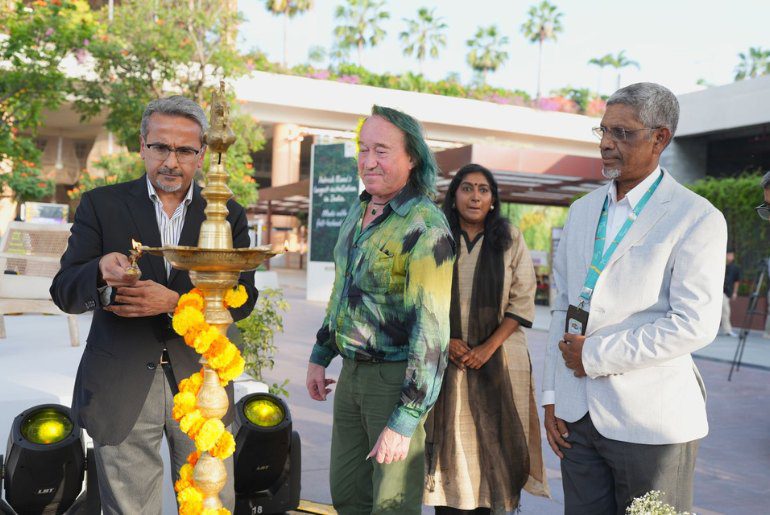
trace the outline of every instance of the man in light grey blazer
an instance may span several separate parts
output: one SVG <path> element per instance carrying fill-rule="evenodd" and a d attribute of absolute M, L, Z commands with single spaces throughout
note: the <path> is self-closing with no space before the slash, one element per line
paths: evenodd
<path fill-rule="evenodd" d="M 548 340 L 543 387 L 544 423 L 550 447 L 561 459 L 566 514 L 622 514 L 634 498 L 654 489 L 664 492 L 664 500 L 681 511 L 691 509 L 693 473 L 698 441 L 708 433 L 705 403 L 705 388 L 690 353 L 712 342 L 720 322 L 727 226 L 721 213 L 703 198 L 689 191 L 659 166 L 659 158 L 676 131 L 679 109 L 678 100 L 668 89 L 653 83 L 638 83 L 616 91 L 608 100 L 606 112 L 595 133 L 599 136 L 604 175 L 611 181 L 572 204 L 553 265 L 556 294 Z"/>

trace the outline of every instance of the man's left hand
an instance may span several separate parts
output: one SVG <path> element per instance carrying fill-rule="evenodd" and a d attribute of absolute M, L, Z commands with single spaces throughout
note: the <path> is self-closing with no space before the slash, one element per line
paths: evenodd
<path fill-rule="evenodd" d="M 105 307 L 104 309 L 122 317 L 144 317 L 173 312 L 179 299 L 178 293 L 150 280 L 143 281 L 139 280 L 134 286 L 122 287 L 118 288 L 115 298 L 116 303 Z"/>
<path fill-rule="evenodd" d="M 562 354 L 566 367 L 574 371 L 574 376 L 579 377 L 584 377 L 587 375 L 584 369 L 582 361 L 582 350 L 585 339 L 585 336 L 565 333 L 562 340 L 559 344 L 559 348 Z"/>
<path fill-rule="evenodd" d="M 402 435 L 386 426 L 381 433 L 371 452 L 367 455 L 367 459 L 375 456 L 376 461 L 381 464 L 388 464 L 399 461 L 404 460 L 407 456 L 410 444 L 411 438 Z"/>

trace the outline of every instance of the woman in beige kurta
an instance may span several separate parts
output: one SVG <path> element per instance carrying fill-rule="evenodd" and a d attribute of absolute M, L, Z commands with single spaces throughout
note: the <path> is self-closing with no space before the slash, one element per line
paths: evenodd
<path fill-rule="evenodd" d="M 500 513 L 518 508 L 521 488 L 539 496 L 549 496 L 541 450 L 540 427 L 535 401 L 530 359 L 522 326 L 530 327 L 534 316 L 535 275 L 530 256 L 520 232 L 500 216 L 497 186 L 491 173 L 479 165 L 468 165 L 458 172 L 450 185 L 443 208 L 455 233 L 458 253 L 453 288 L 452 340 L 450 344 L 450 359 L 439 398 L 426 423 L 426 483 L 423 503 L 436 507 L 436 514 L 481 513 Z"/>

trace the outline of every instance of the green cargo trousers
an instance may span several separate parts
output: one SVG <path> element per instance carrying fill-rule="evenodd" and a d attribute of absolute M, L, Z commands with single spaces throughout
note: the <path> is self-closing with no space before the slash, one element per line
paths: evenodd
<path fill-rule="evenodd" d="M 396 514 L 420 514 L 424 479 L 424 449 L 425 433 L 422 420 L 412 437 L 406 460 L 388 464 L 378 464 L 374 458 L 366 459 L 399 401 L 406 370 L 406 362 L 370 363 L 345 359 L 334 396 L 334 413 L 331 448 L 330 482 L 333 505 L 340 515 Z"/>

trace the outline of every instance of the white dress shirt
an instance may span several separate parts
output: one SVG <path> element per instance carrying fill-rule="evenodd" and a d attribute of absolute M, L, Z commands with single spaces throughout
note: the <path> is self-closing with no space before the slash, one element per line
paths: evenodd
<path fill-rule="evenodd" d="M 658 178 L 662 172 L 659 166 L 640 183 L 631 190 L 619 202 L 617 199 L 617 186 L 615 181 L 613 181 L 607 193 L 608 199 L 607 223 L 604 247 L 603 251 L 605 252 L 616 236 L 625 222 L 629 217 L 647 191 Z M 555 392 L 552 390 L 547 390 L 542 393 L 541 405 L 555 404 Z"/>
<path fill-rule="evenodd" d="M 161 246 L 173 246 L 177 245 L 184 225 L 187 208 L 192 201 L 193 193 L 193 184 L 191 183 L 184 199 L 176 208 L 171 217 L 166 214 L 163 208 L 163 204 L 148 177 L 147 180 L 148 194 L 154 206 L 156 218 L 161 238 Z M 169 261 L 164 257 L 167 278 L 170 274 L 172 267 Z"/>

